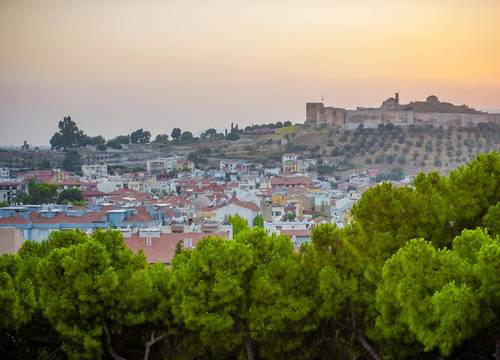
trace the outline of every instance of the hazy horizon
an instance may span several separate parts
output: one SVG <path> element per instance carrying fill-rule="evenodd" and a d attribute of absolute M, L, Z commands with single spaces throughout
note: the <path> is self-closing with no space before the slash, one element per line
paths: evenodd
<path fill-rule="evenodd" d="M 325 104 L 342 107 L 377 106 L 396 91 L 401 93 L 401 102 L 422 100 L 432 93 L 445 101 L 481 109 L 500 109 L 500 101 L 500 2 L 493 0 L 477 2 L 470 0 L 415 1 L 371 0 L 354 3 L 346 1 L 219 1 L 215 2 L 175 1 L 8 1 L 0 3 L 0 145 L 18 145 L 25 139 L 32 144 L 47 144 L 59 121 L 69 114 L 88 135 L 117 136 L 143 127 L 155 134 L 178 127 L 196 132 L 209 127 L 225 128 L 233 121 L 241 125 L 281 121 L 304 122 L 306 101 L 320 101 L 323 95 Z"/>

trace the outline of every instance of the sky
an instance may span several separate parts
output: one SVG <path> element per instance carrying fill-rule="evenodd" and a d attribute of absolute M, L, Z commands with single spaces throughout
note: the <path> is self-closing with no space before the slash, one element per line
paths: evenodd
<path fill-rule="evenodd" d="M 144 127 L 153 134 L 170 133 L 174 126 L 197 133 L 209 127 L 222 129 L 234 122 L 243 125 L 281 121 L 303 122 L 305 118 L 305 102 L 324 100 L 325 104 L 339 107 L 376 106 L 399 90 L 401 102 L 424 99 L 432 93 L 444 101 L 469 105 L 479 109 L 500 109 L 500 1 L 496 0 L 303 0 L 239 0 L 183 1 L 123 0 L 51 1 L 0 0 L 0 145 L 20 144 L 25 139 L 31 144 L 47 145 L 60 120 L 69 114 L 88 135 L 102 135 L 108 138 Z"/>

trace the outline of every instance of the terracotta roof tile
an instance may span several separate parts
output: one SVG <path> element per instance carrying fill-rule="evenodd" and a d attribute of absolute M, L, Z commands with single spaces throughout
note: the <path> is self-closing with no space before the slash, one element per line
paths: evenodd
<path fill-rule="evenodd" d="M 17 216 L 5 217 L 1 217 L 0 220 L 0 224 L 29 224 L 30 222 L 30 221 L 21 217 L 16 215 Z"/>
<path fill-rule="evenodd" d="M 124 239 L 126 244 L 132 251 L 137 252 L 142 249 L 149 263 L 163 263 L 170 264 L 175 254 L 175 250 L 178 243 L 186 239 L 191 239 L 194 247 L 201 239 L 212 236 L 218 236 L 227 238 L 227 234 L 222 232 L 214 233 L 192 233 L 164 233 L 160 234 L 160 237 L 151 239 L 151 246 L 146 246 L 146 238 L 135 235 Z"/>
<path fill-rule="evenodd" d="M 69 216 L 62 213 L 58 214 L 53 217 L 42 217 L 38 212 L 32 212 L 30 215 L 30 222 L 38 224 L 55 224 L 59 223 L 80 224 L 87 223 L 102 222 L 106 220 L 106 213 L 101 211 L 99 212 L 88 212 L 81 216 Z"/>
<path fill-rule="evenodd" d="M 294 236 L 299 237 L 310 237 L 311 235 L 311 230 L 309 229 L 307 230 L 281 230 L 281 234 L 284 235 L 292 237 Z"/>
<path fill-rule="evenodd" d="M 271 186 L 297 186 L 301 185 L 304 186 L 308 186 L 313 185 L 313 181 L 311 179 L 304 177 L 282 177 L 276 178 L 276 177 L 271 179 Z"/>

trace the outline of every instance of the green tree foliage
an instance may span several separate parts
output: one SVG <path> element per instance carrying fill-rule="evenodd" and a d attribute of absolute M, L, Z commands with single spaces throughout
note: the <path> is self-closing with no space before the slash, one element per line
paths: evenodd
<path fill-rule="evenodd" d="M 450 184 L 452 193 L 451 202 L 455 215 L 454 223 L 456 227 L 463 228 L 472 228 L 481 224 L 482 217 L 485 215 L 490 206 L 500 201 L 500 182 L 497 181 L 500 176 L 500 155 L 496 152 L 485 154 L 481 154 L 476 158 L 467 164 L 450 173 Z"/>
<path fill-rule="evenodd" d="M 229 223 L 232 225 L 233 229 L 233 237 L 238 235 L 241 232 L 248 229 L 249 227 L 247 220 L 237 214 L 233 215 L 230 215 L 228 218 Z"/>
<path fill-rule="evenodd" d="M 179 128 L 174 128 L 171 133 L 171 136 L 173 140 L 179 140 L 181 136 L 182 132 L 183 131 Z"/>
<path fill-rule="evenodd" d="M 19 195 L 15 200 L 26 204 L 39 204 L 56 203 L 58 194 L 58 189 L 56 185 L 51 184 L 47 183 L 42 183 L 31 180 L 28 183 L 28 193 Z"/>
<path fill-rule="evenodd" d="M 90 145 L 96 146 L 103 145 L 106 143 L 105 138 L 100 135 L 92 137 L 88 137 L 87 142 Z"/>
<path fill-rule="evenodd" d="M 142 254 L 131 254 L 118 231 L 98 232 L 90 236 L 78 231 L 53 232 L 47 241 L 39 243 L 26 242 L 18 254 L 0 256 L 0 357 L 5 358 L 47 357 L 61 349 L 67 358 L 156 358 L 197 359 L 221 358 L 274 359 L 463 359 L 500 358 L 500 244 L 497 221 L 499 209 L 498 189 L 500 157 L 495 153 L 482 155 L 446 176 L 435 173 L 418 175 L 411 186 L 396 186 L 386 183 L 367 190 L 352 210 L 349 223 L 342 230 L 333 225 L 320 225 L 313 228 L 311 242 L 294 249 L 290 237 L 270 235 L 260 226 L 250 227 L 242 217 L 234 215 L 229 218 L 234 234 L 233 241 L 215 237 L 202 239 L 193 250 L 178 245 L 171 269 L 162 264 L 148 265 Z"/>
<path fill-rule="evenodd" d="M 117 150 L 122 148 L 122 144 L 118 141 L 115 139 L 110 139 L 112 140 L 108 140 L 106 144 L 107 147 L 111 147 L 113 149 Z"/>
<path fill-rule="evenodd" d="M 364 349 L 368 352 L 375 352 L 363 334 L 363 329 L 359 324 L 362 319 L 365 302 L 359 291 L 360 277 L 359 272 L 356 268 L 357 263 L 352 259 L 355 259 L 356 251 L 349 242 L 350 229 L 338 229 L 335 225 L 322 225 L 313 229 L 312 236 L 312 244 L 303 244 L 301 251 L 303 267 L 308 283 L 309 291 L 316 302 L 316 318 L 315 323 L 316 327 L 312 343 L 320 349 L 319 353 L 324 358 L 349 358 L 349 353 L 355 353 L 357 348 Z M 343 344 L 352 344 L 353 348 L 338 345 Z"/>
<path fill-rule="evenodd" d="M 21 326 L 28 322 L 35 306 L 35 297 L 34 286 L 30 280 L 26 280 L 23 276 L 23 264 L 20 258 L 14 255 L 2 255 L 0 258 L 0 329 L 5 330 L 16 330 Z"/>
<path fill-rule="evenodd" d="M 167 144 L 168 142 L 168 138 L 169 138 L 168 134 L 158 134 L 155 138 L 154 143 L 161 144 Z"/>
<path fill-rule="evenodd" d="M 61 165 L 63 169 L 68 171 L 75 172 L 80 171 L 81 167 L 81 166 L 83 162 L 79 153 L 75 150 L 71 150 L 67 152 L 66 152 L 63 160 Z"/>
<path fill-rule="evenodd" d="M 399 181 L 405 178 L 405 174 L 403 170 L 404 169 L 397 167 L 393 167 L 389 173 L 382 173 L 378 175 L 377 174 L 376 181 L 379 182 L 389 180 Z"/>
<path fill-rule="evenodd" d="M 136 329 L 134 336 L 141 340 L 146 353 L 156 341 L 166 338 L 169 327 L 168 304 L 168 272 L 164 265 L 148 267 L 143 255 L 133 255 L 123 242 L 121 233 L 109 231 L 96 233 L 89 238 L 79 232 L 70 232 L 64 235 L 76 239 L 70 246 L 53 248 L 40 261 L 37 267 L 37 276 L 43 313 L 62 338 L 64 351 L 70 358 L 100 358 L 105 348 L 110 355 L 117 358 L 122 350 L 115 343 L 121 344 L 117 335 L 122 333 L 127 329 Z"/>
<path fill-rule="evenodd" d="M 291 222 L 295 220 L 296 216 L 297 215 L 293 212 L 288 212 L 283 216 L 283 220 L 286 221 L 287 221 Z"/>
<path fill-rule="evenodd" d="M 302 341 L 289 331 L 293 328 L 300 334 L 313 308 L 311 300 L 297 292 L 294 284 L 306 281 L 302 274 L 289 266 L 297 265 L 293 261 L 295 256 L 289 239 L 284 237 L 269 237 L 262 228 L 240 232 L 232 242 L 218 238 L 209 238 L 201 241 L 193 251 L 185 252 L 175 259 L 172 267 L 173 303 L 172 311 L 177 319 L 185 324 L 188 329 L 199 334 L 200 340 L 213 357 L 220 357 L 225 353 L 243 356 L 248 359 L 257 359 L 256 341 L 260 343 L 261 351 L 270 357 L 283 355 L 284 351 L 296 350 L 302 348 Z M 276 281 L 288 272 L 294 272 L 288 283 Z M 289 336 L 283 336 L 286 332 Z"/>
<path fill-rule="evenodd" d="M 227 140 L 235 141 L 239 139 L 240 137 L 240 135 L 235 131 L 231 131 L 226 137 Z"/>
<path fill-rule="evenodd" d="M 499 321 L 497 307 L 500 302 L 498 287 L 500 275 L 495 267 L 499 265 L 500 243 L 497 238 L 492 239 L 483 230 L 465 230 L 462 234 L 454 239 L 452 250 L 437 249 L 430 243 L 423 240 L 413 240 L 391 257 L 384 266 L 382 282 L 377 292 L 377 306 L 380 312 L 377 324 L 384 336 L 392 338 L 415 340 L 422 344 L 425 351 L 430 351 L 436 348 L 445 356 L 450 355 L 455 347 L 462 345 L 466 340 L 498 328 Z"/>
<path fill-rule="evenodd" d="M 63 203 L 70 202 L 74 204 L 77 202 L 82 202 L 84 199 L 81 190 L 76 188 L 71 188 L 63 190 L 59 194 L 58 201 L 59 203 Z"/>
<path fill-rule="evenodd" d="M 483 218 L 483 224 L 493 236 L 500 235 L 500 202 L 490 207 Z"/>
<path fill-rule="evenodd" d="M 87 144 L 87 136 L 80 130 L 76 124 L 71 118 L 70 116 L 66 116 L 58 125 L 59 131 L 54 134 L 50 140 L 51 147 L 54 149 L 67 149 L 82 146 Z"/>
<path fill-rule="evenodd" d="M 210 128 L 203 132 L 200 137 L 203 139 L 207 139 L 209 140 L 218 138 L 220 134 L 218 134 L 217 130 L 213 128 Z"/>
<path fill-rule="evenodd" d="M 124 145 L 131 143 L 130 142 L 130 135 L 120 135 L 113 139 L 108 140 L 106 143 L 107 146 L 112 148 L 115 149 L 121 149 L 123 144 Z"/>
<path fill-rule="evenodd" d="M 182 131 L 181 138 L 180 136 L 181 141 L 192 141 L 194 138 L 192 133 L 188 131 L 184 131 L 183 133 Z"/>
<path fill-rule="evenodd" d="M 115 138 L 117 142 L 119 142 L 121 144 L 129 144 L 130 142 L 130 135 L 120 135 Z"/>
<path fill-rule="evenodd" d="M 263 219 L 262 215 L 258 215 L 254 218 L 253 223 L 253 227 L 258 227 L 263 228 L 264 226 L 264 217 Z"/>
<path fill-rule="evenodd" d="M 149 143 L 150 141 L 151 135 L 149 131 L 144 131 L 142 128 L 135 131 L 130 134 L 130 142 L 133 144 L 142 144 Z"/>

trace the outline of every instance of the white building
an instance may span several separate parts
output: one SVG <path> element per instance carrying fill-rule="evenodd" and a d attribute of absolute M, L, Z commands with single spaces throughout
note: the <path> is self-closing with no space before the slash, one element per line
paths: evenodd
<path fill-rule="evenodd" d="M 166 158 L 148 159 L 146 163 L 147 171 L 150 174 L 157 174 L 166 173 L 174 171 L 177 167 L 177 161 L 182 160 L 182 157 L 178 155 L 176 155 Z"/>
<path fill-rule="evenodd" d="M 219 170 L 223 172 L 229 173 L 233 173 L 244 174 L 248 172 L 250 165 L 249 163 L 243 160 L 220 160 L 219 166 L 220 168 Z"/>
<path fill-rule="evenodd" d="M 21 183 L 15 180 L 3 179 L 3 181 L 0 181 L 0 202 L 5 202 L 9 203 L 14 200 L 21 190 Z"/>
<path fill-rule="evenodd" d="M 288 174 L 298 173 L 302 171 L 302 160 L 299 159 L 299 155 L 294 153 L 287 153 L 282 156 L 282 169 L 283 173 Z"/>
<path fill-rule="evenodd" d="M 214 207 L 210 207 L 201 209 L 199 213 L 202 217 L 205 217 L 210 220 L 219 222 L 225 220 L 228 216 L 232 215 L 237 214 L 247 220 L 248 224 L 252 225 L 255 217 L 261 213 L 260 209 L 257 205 L 250 202 L 233 201 L 226 204 L 220 206 Z"/>
<path fill-rule="evenodd" d="M 105 164 L 94 164 L 90 165 L 82 165 L 81 168 L 84 177 L 90 179 L 96 179 L 104 176 L 107 175 L 107 165 Z"/>
<path fill-rule="evenodd" d="M 9 178 L 10 176 L 10 169 L 5 167 L 0 167 L 0 178 Z"/>
<path fill-rule="evenodd" d="M 115 176 L 110 176 L 97 179 L 97 189 L 102 192 L 107 193 L 108 193 L 124 188 L 124 183 L 128 183 L 120 176 Z"/>
<path fill-rule="evenodd" d="M 220 171 L 223 172 L 235 172 L 237 167 L 237 161 L 235 160 L 220 160 Z"/>

